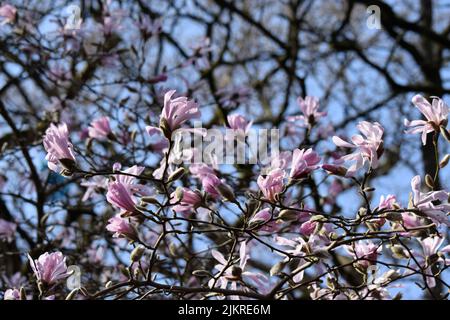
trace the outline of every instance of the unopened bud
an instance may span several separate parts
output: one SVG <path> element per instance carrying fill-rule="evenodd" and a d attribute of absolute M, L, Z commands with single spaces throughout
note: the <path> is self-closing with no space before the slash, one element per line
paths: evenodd
<path fill-rule="evenodd" d="M 425 177 L 425 181 L 426 185 L 432 189 L 434 188 L 434 179 L 428 174 L 426 174 Z"/>
<path fill-rule="evenodd" d="M 212 275 L 206 270 L 195 270 L 191 273 L 195 276 L 200 277 L 208 277 Z"/>
<path fill-rule="evenodd" d="M 278 219 L 279 218 L 284 221 L 293 221 L 298 219 L 298 211 L 295 210 L 285 209 L 279 213 Z"/>
<path fill-rule="evenodd" d="M 403 220 L 401 213 L 395 212 L 389 212 L 384 215 L 384 216 L 387 220 L 395 222 L 399 222 Z"/>
<path fill-rule="evenodd" d="M 224 183 L 222 183 L 217 186 L 217 191 L 227 200 L 231 202 L 237 201 L 236 200 L 234 192 L 230 186 Z"/>
<path fill-rule="evenodd" d="M 366 187 L 366 188 L 362 190 L 365 192 L 372 192 L 376 190 L 375 188 L 371 187 Z"/>
<path fill-rule="evenodd" d="M 273 276 L 279 274 L 281 272 L 285 265 L 285 262 L 283 261 L 281 261 L 272 266 L 272 268 L 270 270 L 270 276 Z"/>
<path fill-rule="evenodd" d="M 405 259 L 409 258 L 409 256 L 407 252 L 405 250 L 401 245 L 394 245 L 390 247 L 390 249 L 394 258 L 401 259 Z"/>
<path fill-rule="evenodd" d="M 141 197 L 141 202 L 146 203 L 155 204 L 159 204 L 158 200 L 156 198 L 149 196 L 143 196 L 145 197 Z"/>
<path fill-rule="evenodd" d="M 20 291 L 20 300 L 27 300 L 25 288 L 23 287 L 21 287 L 19 293 Z"/>
<path fill-rule="evenodd" d="M 310 218 L 311 223 L 312 222 L 327 222 L 326 216 L 325 218 L 323 215 L 315 215 Z"/>
<path fill-rule="evenodd" d="M 175 257 L 176 255 L 177 257 L 177 247 L 172 241 L 169 245 L 169 251 L 171 255 Z"/>
<path fill-rule="evenodd" d="M 446 154 L 442 159 L 439 164 L 439 166 L 441 169 L 445 167 L 448 163 L 450 160 L 450 154 Z"/>
<path fill-rule="evenodd" d="M 450 134 L 446 128 L 442 126 L 440 126 L 440 131 L 443 137 L 449 142 L 450 142 Z"/>
<path fill-rule="evenodd" d="M 185 173 L 185 169 L 181 167 L 176 170 L 169 176 L 168 181 L 168 182 L 172 182 L 181 179 L 184 175 Z"/>
<path fill-rule="evenodd" d="M 162 117 L 160 121 L 160 128 L 162 131 L 165 137 L 169 139 L 170 140 L 172 134 L 170 128 L 170 127 L 166 119 L 166 118 Z"/>
<path fill-rule="evenodd" d="M 131 262 L 135 262 L 139 261 L 145 251 L 145 248 L 142 246 L 136 246 L 138 247 L 134 248 L 130 255 L 130 258 Z"/>

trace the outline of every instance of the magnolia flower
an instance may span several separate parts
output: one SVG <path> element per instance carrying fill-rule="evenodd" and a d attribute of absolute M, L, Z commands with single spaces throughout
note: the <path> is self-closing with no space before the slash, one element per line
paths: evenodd
<path fill-rule="evenodd" d="M 108 179 L 102 176 L 93 176 L 91 179 L 87 180 L 88 179 L 83 179 L 80 184 L 82 186 L 87 188 L 82 198 L 83 202 L 88 200 L 91 196 L 97 193 L 96 191 L 98 190 L 107 189 L 108 185 Z"/>
<path fill-rule="evenodd" d="M 165 133 L 174 131 L 179 128 L 185 122 L 191 119 L 200 117 L 200 112 L 197 104 L 192 100 L 190 100 L 186 97 L 180 97 L 173 99 L 172 98 L 176 91 L 174 90 L 170 90 L 165 94 L 164 99 L 164 105 L 161 116 L 160 121 L 160 127 Z"/>
<path fill-rule="evenodd" d="M 3 20 L 0 24 L 1 25 L 12 23 L 14 22 L 16 18 L 17 10 L 14 6 L 7 4 L 6 4 L 0 7 L 0 17 L 4 18 L 3 19 Z"/>
<path fill-rule="evenodd" d="M 432 271 L 432 266 L 437 263 L 441 262 L 445 265 L 450 265 L 450 259 L 445 259 L 443 256 L 444 253 L 450 253 L 450 244 L 440 250 L 438 250 L 441 246 L 444 240 L 445 239 L 440 237 L 434 236 L 436 237 L 430 237 L 423 239 L 418 239 L 419 242 L 422 248 L 422 254 L 420 254 L 420 262 L 421 266 L 425 268 L 424 272 L 426 276 L 426 281 L 429 287 L 435 287 L 436 283 L 435 278 Z"/>
<path fill-rule="evenodd" d="M 21 300 L 20 296 L 20 292 L 19 290 L 14 288 L 15 289 L 9 289 L 5 291 L 4 296 L 4 300 Z"/>
<path fill-rule="evenodd" d="M 359 241 L 345 246 L 346 251 L 356 259 L 358 258 L 357 265 L 365 269 L 371 265 L 376 264 L 378 253 L 382 251 L 382 246 L 373 243 L 373 242 L 366 240 L 368 241 Z"/>
<path fill-rule="evenodd" d="M 0 239 L 8 241 L 12 241 L 14 239 L 14 235 L 16 231 L 16 224 L 5 220 L 4 219 L 0 219 Z"/>
<path fill-rule="evenodd" d="M 223 289 L 227 287 L 228 283 L 231 282 L 231 290 L 237 290 L 237 281 L 242 281 L 245 283 L 247 279 L 252 281 L 256 283 L 260 287 L 264 286 L 264 281 L 268 280 L 266 276 L 262 274 L 249 271 L 246 270 L 247 262 L 250 257 L 247 251 L 247 246 L 245 242 L 242 242 L 240 247 L 239 254 L 239 265 L 233 265 L 230 267 L 226 267 L 229 265 L 227 261 L 221 253 L 216 250 L 211 250 L 211 253 L 215 260 L 219 262 L 214 268 L 220 273 L 223 272 L 223 275 L 217 280 L 216 284 Z M 212 288 L 215 282 L 214 278 L 209 281 L 208 285 Z"/>
<path fill-rule="evenodd" d="M 108 117 L 102 117 L 98 119 L 91 122 L 89 129 L 88 127 L 89 136 L 92 138 L 100 139 L 105 139 L 112 135 L 112 131 L 110 125 L 110 121 Z"/>
<path fill-rule="evenodd" d="M 302 223 L 299 229 L 300 233 L 308 237 L 313 234 L 318 224 L 318 222 L 317 221 L 313 221 L 309 220 L 303 223 Z"/>
<path fill-rule="evenodd" d="M 136 203 L 132 195 L 129 187 L 121 182 L 116 181 L 114 182 L 110 182 L 108 186 L 108 191 L 106 197 L 108 202 L 114 206 L 120 208 L 125 212 L 132 213 L 137 212 L 135 207 Z"/>
<path fill-rule="evenodd" d="M 271 221 L 272 217 L 272 210 L 268 208 L 259 211 L 250 219 L 248 223 L 250 227 L 257 226 L 257 225 L 261 226 L 260 229 L 261 230 L 265 231 L 270 232 L 276 231 L 277 227 L 277 224 L 275 220 Z"/>
<path fill-rule="evenodd" d="M 108 224 L 106 227 L 107 230 L 114 233 L 113 237 L 118 238 L 126 237 L 127 238 L 132 239 L 136 239 L 137 237 L 136 231 L 126 218 L 123 218 L 118 214 L 108 220 Z"/>
<path fill-rule="evenodd" d="M 194 163 L 189 166 L 189 170 L 192 175 L 197 178 L 201 180 L 204 177 L 208 175 L 216 175 L 216 173 L 215 169 L 209 166 L 204 163 Z"/>
<path fill-rule="evenodd" d="M 297 116 L 288 117 L 288 121 L 294 121 L 301 120 L 306 125 L 311 126 L 315 123 L 322 117 L 326 116 L 326 112 L 318 112 L 319 106 L 319 102 L 318 98 L 311 96 L 306 96 L 305 99 L 299 97 L 297 100 L 298 105 L 299 105 L 303 115 Z"/>
<path fill-rule="evenodd" d="M 228 123 L 230 128 L 237 131 L 242 134 L 245 135 L 247 134 L 252 124 L 252 121 L 248 121 L 246 118 L 241 115 L 236 114 L 234 115 L 230 115 L 227 117 Z"/>
<path fill-rule="evenodd" d="M 172 204 L 176 204 L 172 209 L 176 212 L 185 215 L 191 213 L 201 204 L 202 200 L 201 194 L 196 191 L 192 191 L 187 188 L 182 188 L 179 190 L 177 190 L 172 193 L 170 203 Z"/>
<path fill-rule="evenodd" d="M 295 149 L 293 153 L 291 168 L 289 177 L 292 179 L 298 179 L 304 177 L 314 170 L 320 166 L 316 165 L 319 163 L 321 159 L 316 152 L 311 149 Z"/>
<path fill-rule="evenodd" d="M 348 170 L 346 174 L 347 176 L 351 176 L 367 162 L 369 162 L 371 168 L 378 168 L 378 160 L 383 151 L 383 142 L 382 137 L 384 129 L 378 122 L 372 123 L 366 121 L 362 121 L 357 126 L 359 130 L 364 136 L 360 135 L 355 135 L 351 137 L 352 143 L 345 141 L 337 136 L 333 136 L 332 140 L 337 146 L 356 149 L 354 153 L 342 157 L 342 160 L 355 162 Z"/>
<path fill-rule="evenodd" d="M 57 252 L 51 253 L 45 252 L 47 253 L 42 254 L 38 259 L 34 260 L 28 254 L 29 261 L 32 269 L 37 279 L 45 284 L 49 285 L 57 283 L 60 280 L 64 279 L 69 275 L 67 271 L 66 260 L 64 256 L 61 252 Z"/>
<path fill-rule="evenodd" d="M 450 205 L 448 201 L 449 194 L 445 191 L 433 191 L 425 193 L 422 193 L 420 189 L 421 179 L 419 175 L 416 175 L 411 181 L 411 185 L 413 193 L 413 206 L 418 209 L 430 218 L 434 222 L 438 224 L 442 223 L 450 227 L 450 222 L 446 214 L 450 211 Z"/>
<path fill-rule="evenodd" d="M 386 209 L 390 210 L 395 209 L 394 206 L 395 203 L 397 203 L 397 200 L 395 195 L 390 194 L 385 197 L 383 194 L 380 198 L 380 201 L 378 207 L 380 209 Z"/>
<path fill-rule="evenodd" d="M 285 172 L 280 169 L 275 169 L 271 171 L 266 177 L 260 176 L 258 177 L 257 182 L 258 185 L 267 200 L 272 201 L 276 201 L 276 195 L 282 192 L 284 187 L 283 178 L 284 180 Z"/>
<path fill-rule="evenodd" d="M 205 191 L 211 195 L 211 196 L 216 197 L 220 196 L 220 192 L 218 188 L 223 182 L 216 175 L 212 174 L 208 174 L 204 176 L 203 176 L 201 180 L 202 186 Z"/>
<path fill-rule="evenodd" d="M 320 287 L 315 283 L 308 287 L 311 291 L 310 296 L 312 300 L 349 300 L 349 299 L 345 293 L 339 290 L 335 291 L 329 288 L 322 288 Z"/>
<path fill-rule="evenodd" d="M 419 95 L 415 95 L 412 99 L 413 104 L 419 109 L 421 113 L 425 116 L 426 120 L 416 120 L 410 121 L 406 119 L 404 120 L 404 124 L 409 127 L 413 128 L 406 130 L 406 133 L 422 133 L 422 142 L 424 146 L 426 144 L 427 134 L 434 131 L 440 132 L 440 125 L 446 126 L 449 110 L 449 108 L 445 102 L 439 98 L 433 97 L 431 105 L 423 96 Z"/>
<path fill-rule="evenodd" d="M 298 267 L 300 267 L 304 264 L 305 260 L 302 258 L 306 255 L 305 252 L 307 244 L 303 238 L 299 237 L 292 240 L 283 237 L 275 236 L 275 243 L 281 246 L 285 246 L 293 249 L 289 249 L 283 250 L 292 256 L 301 257 L 298 260 Z M 304 273 L 304 269 L 293 276 L 293 281 L 297 283 L 303 279 Z M 284 260 L 285 262 L 289 262 L 289 258 L 287 255 Z"/>
<path fill-rule="evenodd" d="M 65 169 L 72 170 L 75 165 L 75 157 L 73 153 L 73 147 L 69 140 L 69 135 L 67 125 L 63 123 L 57 126 L 53 124 L 47 129 L 45 134 L 43 138 L 43 143 L 44 147 L 47 152 L 46 159 L 48 161 L 48 165 L 49 169 L 58 173 L 61 172 L 60 165 Z"/>
<path fill-rule="evenodd" d="M 271 162 L 270 167 L 266 170 L 269 170 L 266 172 L 269 172 L 274 169 L 287 169 L 292 161 L 292 152 L 288 151 L 284 151 L 282 152 L 273 154 L 271 158 Z"/>
<path fill-rule="evenodd" d="M 21 272 L 17 272 L 12 275 L 13 276 L 8 277 L 5 275 L 2 276 L 2 279 L 4 283 L 5 284 L 9 287 L 14 288 L 19 288 L 27 284 L 28 280 L 26 277 L 21 274 Z"/>

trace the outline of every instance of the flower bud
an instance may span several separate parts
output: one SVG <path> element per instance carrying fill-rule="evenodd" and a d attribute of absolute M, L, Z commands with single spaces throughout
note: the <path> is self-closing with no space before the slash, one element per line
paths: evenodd
<path fill-rule="evenodd" d="M 449 142 L 450 142 L 450 134 L 446 128 L 442 126 L 440 126 L 440 131 L 443 137 Z"/>
<path fill-rule="evenodd" d="M 180 179 L 184 176 L 185 172 L 186 172 L 184 168 L 180 167 L 171 174 L 168 178 L 168 182 L 172 182 Z"/>
<path fill-rule="evenodd" d="M 390 249 L 394 258 L 401 259 L 405 259 L 409 258 L 409 256 L 407 252 L 405 250 L 401 245 L 394 245 L 390 247 Z"/>
<path fill-rule="evenodd" d="M 428 174 L 426 174 L 425 177 L 425 181 L 426 185 L 432 189 L 434 188 L 434 179 Z"/>
<path fill-rule="evenodd" d="M 21 287 L 20 290 L 20 300 L 27 300 L 26 292 L 24 287 Z"/>
<path fill-rule="evenodd" d="M 134 248 L 130 255 L 130 259 L 132 263 L 135 262 L 139 261 L 145 251 L 145 248 L 142 246 L 136 246 L 138 247 Z"/>
<path fill-rule="evenodd" d="M 285 209 L 281 211 L 278 217 L 279 218 L 284 221 L 293 221 L 297 220 L 298 216 L 298 211 L 295 210 Z"/>
<path fill-rule="evenodd" d="M 156 198 L 149 196 L 145 196 L 140 198 L 141 202 L 146 203 L 155 204 L 159 204 L 158 200 Z"/>
<path fill-rule="evenodd" d="M 450 160 L 450 154 L 446 154 L 442 159 L 439 164 L 439 166 L 441 169 L 445 167 L 448 163 Z"/>
<path fill-rule="evenodd" d="M 168 123 L 166 118 L 162 117 L 160 121 L 160 128 L 162 131 L 165 137 L 169 139 L 170 141 L 172 134 L 170 128 L 169 123 Z"/>
<path fill-rule="evenodd" d="M 236 200 L 234 192 L 232 188 L 228 185 L 224 183 L 221 183 L 216 187 L 218 192 L 227 200 L 231 202 L 235 202 Z"/>
<path fill-rule="evenodd" d="M 384 215 L 384 216 L 387 220 L 395 222 L 399 222 L 403 220 L 402 215 L 401 213 L 395 212 L 389 212 Z"/>
<path fill-rule="evenodd" d="M 212 275 L 206 270 L 195 270 L 191 273 L 195 276 L 200 277 L 209 277 Z"/>
<path fill-rule="evenodd" d="M 274 264 L 270 270 L 270 276 L 272 276 L 276 275 L 280 273 L 284 267 L 286 263 L 283 261 L 280 261 L 275 264 L 275 266 Z"/>

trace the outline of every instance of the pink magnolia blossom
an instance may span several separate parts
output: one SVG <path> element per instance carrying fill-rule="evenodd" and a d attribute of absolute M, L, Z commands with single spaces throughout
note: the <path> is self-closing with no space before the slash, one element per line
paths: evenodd
<path fill-rule="evenodd" d="M 290 173 L 289 177 L 292 179 L 298 179 L 304 177 L 319 167 L 318 164 L 321 159 L 317 153 L 310 148 L 306 150 L 304 149 L 294 149 Z"/>
<path fill-rule="evenodd" d="M 175 212 L 180 213 L 184 215 L 191 213 L 201 204 L 202 200 L 201 194 L 197 191 L 193 191 L 187 188 L 183 188 L 179 191 L 174 191 L 171 195 L 171 203 L 176 205 L 172 208 Z M 180 195 L 181 192 L 181 197 Z"/>
<path fill-rule="evenodd" d="M 248 121 L 245 117 L 241 115 L 236 114 L 234 115 L 230 115 L 227 117 L 228 123 L 230 128 L 244 135 L 246 135 L 248 132 L 252 124 L 252 121 Z"/>
<path fill-rule="evenodd" d="M 112 131 L 110 125 L 110 121 L 108 117 L 102 117 L 98 119 L 91 122 L 90 126 L 88 129 L 89 135 L 91 138 L 95 138 L 100 140 L 108 138 L 112 133 Z"/>
<path fill-rule="evenodd" d="M 0 7 L 0 16 L 1 18 L 2 16 L 3 20 L 0 24 L 1 25 L 2 25 L 15 22 L 17 11 L 16 7 L 13 6 L 8 4 L 6 4 Z"/>
<path fill-rule="evenodd" d="M 406 130 L 406 133 L 422 133 L 422 142 L 424 146 L 426 144 L 427 134 L 434 131 L 438 132 L 441 125 L 445 126 L 447 123 L 449 108 L 445 102 L 439 98 L 433 97 L 431 105 L 423 96 L 419 95 L 415 95 L 412 99 L 413 104 L 419 109 L 421 113 L 425 116 L 426 120 L 416 120 L 410 121 L 406 119 L 404 121 L 405 126 L 411 127 L 411 129 Z"/>
<path fill-rule="evenodd" d="M 219 197 L 220 193 L 218 189 L 216 188 L 223 183 L 216 175 L 212 174 L 208 174 L 201 179 L 203 189 L 208 193 L 214 197 Z"/>
<path fill-rule="evenodd" d="M 445 191 L 433 191 L 424 193 L 420 191 L 421 180 L 420 176 L 418 175 L 411 180 L 411 185 L 413 193 L 413 206 L 418 209 L 430 218 L 434 222 L 438 224 L 442 223 L 450 227 L 450 222 L 446 213 L 450 212 L 450 205 L 448 202 L 449 193 Z M 440 203 L 435 203 L 437 201 Z"/>
<path fill-rule="evenodd" d="M 16 230 L 16 224 L 5 220 L 4 219 L 0 219 L 0 240 L 12 241 L 14 238 L 14 237 Z"/>
<path fill-rule="evenodd" d="M 114 206 L 128 213 L 133 213 L 137 211 L 135 207 L 136 203 L 134 199 L 128 186 L 120 182 L 116 181 L 114 182 L 110 182 L 108 186 L 108 191 L 106 197 L 108 202 Z"/>
<path fill-rule="evenodd" d="M 284 183 L 283 180 L 285 176 L 285 172 L 280 169 L 275 169 L 270 171 L 266 177 L 258 176 L 257 183 L 265 198 L 270 201 L 276 201 L 276 195 L 282 192 L 284 187 Z"/>
<path fill-rule="evenodd" d="M 423 239 L 418 239 L 422 249 L 422 252 L 419 257 L 421 266 L 425 268 L 424 272 L 426 275 L 426 281 L 428 286 L 432 288 L 436 286 L 436 281 L 432 271 L 432 266 L 436 263 L 440 262 L 446 265 L 450 265 L 450 259 L 445 259 L 443 255 L 445 253 L 450 253 L 450 244 L 440 250 L 439 249 L 445 239 L 437 236 L 434 237 L 430 237 Z"/>
<path fill-rule="evenodd" d="M 288 151 L 282 151 L 284 152 L 277 153 L 273 155 L 272 154 L 270 168 L 268 168 L 268 172 L 274 169 L 284 169 L 282 170 L 288 169 L 289 165 L 292 161 L 292 152 Z"/>
<path fill-rule="evenodd" d="M 397 203 L 397 200 L 395 195 L 390 194 L 385 197 L 383 194 L 380 198 L 380 201 L 378 207 L 380 209 L 387 209 L 391 210 L 394 209 L 394 204 Z"/>
<path fill-rule="evenodd" d="M 306 96 L 304 100 L 301 96 L 296 100 L 303 114 L 299 116 L 288 117 L 288 121 L 295 121 L 300 120 L 306 125 L 312 126 L 315 123 L 322 117 L 326 116 L 326 112 L 318 112 L 319 106 L 319 102 L 318 98 L 311 96 Z"/>
<path fill-rule="evenodd" d="M 20 292 L 19 290 L 14 288 L 15 289 L 9 289 L 5 291 L 4 296 L 4 300 L 21 300 L 20 297 Z"/>
<path fill-rule="evenodd" d="M 382 138 L 384 130 L 382 126 L 378 122 L 372 123 L 366 121 L 362 121 L 357 126 L 359 130 L 364 136 L 358 134 L 351 137 L 352 143 L 346 141 L 337 136 L 333 136 L 332 140 L 338 147 L 342 147 L 356 149 L 354 153 L 342 157 L 342 160 L 355 162 L 349 167 L 346 175 L 351 176 L 366 163 L 368 162 L 371 168 L 378 168 L 378 162 L 383 150 L 383 142 Z"/>
<path fill-rule="evenodd" d="M 371 265 L 376 264 L 377 256 L 382 251 L 382 246 L 375 244 L 368 240 L 366 241 L 361 241 L 355 242 L 350 245 L 345 246 L 346 251 L 356 259 L 363 259 L 356 261 L 358 265 L 364 268 L 368 268 Z"/>
<path fill-rule="evenodd" d="M 161 127 L 169 130 L 172 132 L 181 127 L 183 123 L 191 119 L 200 117 L 200 112 L 197 104 L 192 100 L 190 100 L 186 97 L 180 97 L 172 99 L 172 97 L 176 91 L 174 90 L 170 90 L 165 94 L 164 99 L 164 105 L 161 116 Z"/>
<path fill-rule="evenodd" d="M 114 233 L 113 237 L 118 238 L 126 237 L 127 238 L 132 239 L 136 239 L 137 235 L 136 231 L 130 223 L 127 218 L 123 218 L 118 214 L 108 220 L 108 224 L 106 227 L 107 230 Z"/>
<path fill-rule="evenodd" d="M 87 188 L 82 198 L 83 202 L 87 201 L 90 197 L 97 193 L 97 191 L 107 189 L 108 185 L 108 179 L 102 176 L 93 176 L 92 178 L 88 179 L 83 179 L 80 184 L 82 186 Z"/>
<path fill-rule="evenodd" d="M 135 193 L 142 196 L 148 196 L 153 194 L 153 190 L 148 186 L 136 182 L 145 169 L 145 167 L 135 165 L 125 170 L 121 170 L 121 163 L 114 163 L 113 170 L 118 173 L 114 175 L 115 181 L 122 183 L 128 190 L 129 188 L 130 193 Z"/>
<path fill-rule="evenodd" d="M 277 230 L 278 226 L 275 220 L 271 221 L 272 217 L 272 211 L 270 208 L 266 208 L 257 212 L 249 221 L 249 226 L 254 226 L 259 225 L 261 226 L 257 228 L 260 230 L 268 232 L 273 232 Z"/>
<path fill-rule="evenodd" d="M 201 164 L 194 164 L 190 165 L 189 170 L 192 175 L 199 179 L 201 179 L 205 176 L 210 175 L 216 175 L 216 174 L 215 170 L 211 167 L 203 163 L 199 163 Z"/>
<path fill-rule="evenodd" d="M 313 221 L 309 220 L 303 223 L 302 223 L 299 229 L 300 233 L 308 237 L 311 235 L 312 235 L 316 228 L 318 223 L 317 221 Z"/>
<path fill-rule="evenodd" d="M 265 283 L 264 282 L 268 280 L 266 276 L 262 274 L 246 270 L 248 259 L 249 261 L 250 256 L 248 252 L 247 246 L 245 242 L 242 242 L 240 247 L 239 254 L 239 265 L 234 265 L 225 269 L 228 265 L 228 262 L 222 254 L 216 250 L 211 250 L 211 253 L 215 260 L 219 262 L 214 268 L 220 273 L 223 272 L 223 275 L 217 280 L 216 285 L 222 288 L 226 288 L 229 282 L 231 282 L 230 288 L 233 290 L 237 290 L 237 286 L 238 282 L 243 280 L 245 283 L 248 279 L 252 281 L 259 287 L 263 287 Z M 214 284 L 214 278 L 208 283 L 211 288 Z"/>
<path fill-rule="evenodd" d="M 73 151 L 73 147 L 69 140 L 69 134 L 67 126 L 65 123 L 62 123 L 57 126 L 53 124 L 47 129 L 43 139 L 43 143 L 44 147 L 47 152 L 46 160 L 48 161 L 48 167 L 53 171 L 57 172 L 61 172 L 60 165 L 67 169 L 71 170 L 75 164 L 75 157 Z"/>
<path fill-rule="evenodd" d="M 67 272 L 66 259 L 61 252 L 55 252 L 51 253 L 45 252 L 47 253 L 42 254 L 38 259 L 34 260 L 29 256 L 28 256 L 31 267 L 37 279 L 42 282 L 48 285 L 55 284 L 60 280 L 64 279 L 70 275 Z"/>

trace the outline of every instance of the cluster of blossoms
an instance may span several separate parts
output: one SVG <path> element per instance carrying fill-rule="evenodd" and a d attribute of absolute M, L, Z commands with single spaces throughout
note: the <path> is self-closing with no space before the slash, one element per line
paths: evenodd
<path fill-rule="evenodd" d="M 310 297 L 314 299 L 330 299 L 391 298 L 388 290 L 396 279 L 421 274 L 424 278 L 428 289 L 434 287 L 439 279 L 435 266 L 441 264 L 440 273 L 448 266 L 449 260 L 444 258 L 450 247 L 439 249 L 445 238 L 437 230 L 450 225 L 448 214 L 450 210 L 449 193 L 443 190 L 423 191 L 420 175 L 411 179 L 412 195 L 409 205 L 404 208 L 393 194 L 381 196 L 379 204 L 373 209 L 368 201 L 354 218 L 326 214 L 296 201 L 292 188 L 313 183 L 314 173 L 358 181 L 358 174 L 364 170 L 365 177 L 379 167 L 383 151 L 383 127 L 378 123 L 360 122 L 357 127 L 361 133 L 351 137 L 351 143 L 337 136 L 331 138 L 337 147 L 354 150 L 349 154 L 334 158 L 333 163 L 321 163 L 323 158 L 311 148 L 294 149 L 292 153 L 283 152 L 274 156 L 268 170 L 257 178 L 257 189 L 247 191 L 247 200 L 233 186 L 233 181 L 220 171 L 220 164 L 193 163 L 188 166 L 190 177 L 186 177 L 186 169 L 173 163 L 171 156 L 174 149 L 172 138 L 176 130 L 197 130 L 184 126 L 188 121 L 200 117 L 199 104 L 183 96 L 173 98 L 175 90 L 166 92 L 158 127 L 148 125 L 147 132 L 151 135 L 159 135 L 161 140 L 165 141 L 158 175 L 148 176 L 145 166 L 135 165 L 123 171 L 119 163 L 114 164 L 110 173 L 90 172 L 83 170 L 75 155 L 67 124 L 50 125 L 45 134 L 43 142 L 49 169 L 67 175 L 84 174 L 85 202 L 94 193 L 105 192 L 106 200 L 118 212 L 108 220 L 105 228 L 118 241 L 122 239 L 136 247 L 130 254 L 131 267 L 145 266 L 151 270 L 152 266 L 145 260 L 146 252 L 156 252 L 155 238 L 144 234 L 142 229 L 148 220 L 156 231 L 161 228 L 177 233 L 181 231 L 172 221 L 192 223 L 191 230 L 206 230 L 202 224 L 222 228 L 232 234 L 233 250 L 226 256 L 215 248 L 210 251 L 212 257 L 218 264 L 214 265 L 215 274 L 199 270 L 193 272 L 202 276 L 192 280 L 195 284 L 206 276 L 209 289 L 223 299 L 223 293 L 233 299 L 246 297 L 287 298 L 289 293 L 302 284 L 305 275 L 322 274 L 341 248 L 349 256 L 356 271 L 367 276 L 376 267 L 381 256 L 389 251 L 394 259 L 408 260 L 409 267 L 404 270 L 391 270 L 359 289 L 344 289 L 336 276 L 328 279 L 329 285 L 324 288 L 320 286 L 320 277 L 309 283 Z M 60 252 L 45 253 L 35 260 L 29 260 L 43 298 L 52 298 L 51 291 L 69 275 L 65 256 Z M 405 124 L 416 127 L 406 132 L 425 134 L 444 131 L 449 109 L 441 99 L 434 99 L 432 105 L 420 96 L 414 96 L 413 102 L 429 121 L 416 120 Z M 269 274 L 252 269 L 251 248 L 263 244 L 283 258 L 272 265 Z M 298 101 L 304 114 L 290 119 L 304 122 L 310 131 L 325 112 L 318 112 L 318 100 L 312 96 Z M 116 139 L 108 117 L 102 117 L 90 123 L 87 137 L 100 141 Z M 217 209 L 220 203 L 230 203 L 242 217 L 239 230 L 230 226 Z M 227 117 L 228 126 L 245 139 L 252 123 L 240 114 L 234 114 Z M 0 219 L 0 237 L 7 241 L 14 237 L 16 224 Z M 5 299 L 26 299 L 21 288 L 11 288 L 3 294 Z M 345 226 L 363 222 L 369 229 L 365 232 L 347 232 Z M 404 242 L 414 240 L 419 242 L 422 252 L 416 253 L 405 247 Z M 183 185 L 189 178 L 199 181 L 201 189 L 193 189 Z M 367 202 L 368 189 L 364 182 L 358 183 Z M 394 237 L 377 237 L 378 234 L 389 234 Z M 277 288 L 282 291 L 271 291 L 271 283 Z M 297 233 L 296 237 L 288 237 L 289 233 Z M 234 256 L 234 248 L 238 248 L 238 255 Z M 148 187 L 149 180 L 156 188 Z M 165 231 L 159 235 L 158 245 Z M 293 269 L 286 271 L 288 264 Z M 177 250 L 172 248 L 172 256 Z"/>
<path fill-rule="evenodd" d="M 298 97 L 299 113 L 288 117 L 285 137 L 289 147 L 270 155 L 270 163 L 242 164 L 219 163 L 216 150 L 201 150 L 209 161 L 195 162 L 195 146 L 183 151 L 179 133 L 193 133 L 194 138 L 205 137 L 206 128 L 196 128 L 193 120 L 208 118 L 202 110 L 205 99 L 187 82 L 185 92 L 152 87 L 169 79 L 169 72 L 193 66 L 206 74 L 211 67 L 211 42 L 205 37 L 184 53 L 186 60 L 173 69 L 164 67 L 159 73 L 145 77 L 145 84 L 155 90 L 149 94 L 142 88 L 126 87 L 129 92 L 143 90 L 137 105 L 145 105 L 131 112 L 123 98 L 111 112 L 99 102 L 93 117 L 85 123 L 75 121 L 64 111 L 73 101 L 66 97 L 53 100 L 45 119 L 38 143 L 33 145 L 33 152 L 23 151 L 27 162 L 33 168 L 19 189 L 35 192 L 36 198 L 28 198 L 26 191 L 16 197 L 38 208 L 35 220 L 26 210 L 16 215 L 6 214 L 7 204 L 0 202 L 0 247 L 17 259 L 14 264 L 25 263 L 20 272 L 0 274 L 1 293 L 4 300 L 47 299 L 159 298 L 206 299 L 393 299 L 391 288 L 398 288 L 408 281 L 434 297 L 441 298 L 435 291 L 450 288 L 445 278 L 450 267 L 448 234 L 450 205 L 449 194 L 438 182 L 439 173 L 450 160 L 450 155 L 440 158 L 438 143 L 440 136 L 450 141 L 447 125 L 449 108 L 442 99 L 433 96 L 431 102 L 417 94 L 412 100 L 425 119 L 404 122 L 406 134 L 420 134 L 423 145 L 431 142 L 435 145 L 436 172 L 411 177 L 409 202 L 404 196 L 387 193 L 375 197 L 375 188 L 370 185 L 384 163 L 385 130 L 380 122 L 361 121 L 355 126 L 359 133 L 349 136 L 337 135 L 315 96 Z M 114 44 L 115 38 L 125 28 L 118 22 L 127 15 L 106 5 L 97 26 L 103 40 L 102 45 L 89 43 L 87 22 L 80 19 L 73 25 L 64 26 L 58 36 L 64 38 L 64 57 L 80 50 L 93 50 L 96 60 L 83 70 L 83 63 L 77 64 L 78 74 L 71 74 L 72 67 L 54 64 L 48 78 L 62 87 L 71 82 L 78 83 L 91 72 L 96 63 L 114 69 L 124 48 L 111 52 L 95 52 Z M 251 98 L 252 89 L 242 86 L 228 86 L 211 90 L 221 115 L 211 123 L 212 130 L 232 132 L 232 136 L 226 135 L 223 142 L 241 148 L 248 147 L 250 130 L 258 129 L 265 122 L 240 113 L 239 107 Z M 163 33 L 161 21 L 144 15 L 134 25 L 144 41 Z M 3 4 L 0 8 L 0 25 L 14 25 L 18 17 L 16 7 Z M 341 208 L 338 197 L 355 188 L 361 201 L 350 201 L 349 208 Z M 82 269 L 82 276 L 73 274 L 69 262 Z M 42 168 L 34 165 L 35 157 L 43 163 Z M 0 174 L 0 190 L 7 184 Z M 31 188 L 28 176 L 38 181 Z M 189 156 L 181 161 L 181 154 Z"/>

